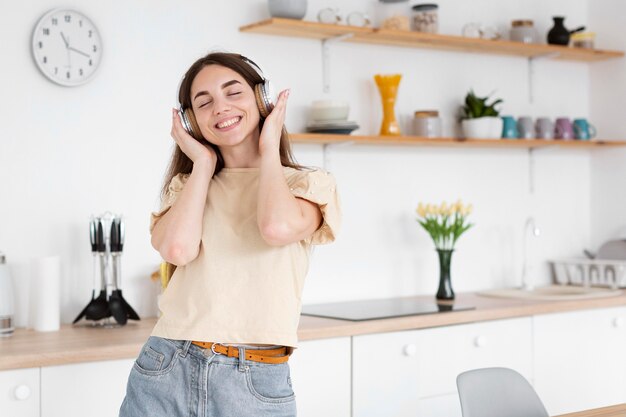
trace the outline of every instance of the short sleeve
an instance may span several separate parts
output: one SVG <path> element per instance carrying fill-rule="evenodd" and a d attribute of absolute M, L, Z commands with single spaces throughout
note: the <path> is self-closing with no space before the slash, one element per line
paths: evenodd
<path fill-rule="evenodd" d="M 149 230 L 151 235 L 157 222 L 171 207 L 182 190 L 190 174 L 179 173 L 172 178 L 169 185 L 166 193 L 161 202 L 161 206 L 159 210 L 150 214 L 150 223 Z"/>
<path fill-rule="evenodd" d="M 341 212 L 340 205 L 335 178 L 329 172 L 322 170 L 317 170 L 313 171 L 296 171 L 286 179 L 293 195 L 300 198 L 307 200 L 318 205 L 323 217 L 323 223 L 313 234 L 310 239 L 310 244 L 326 244 L 334 241 L 339 231 L 341 223 Z"/>

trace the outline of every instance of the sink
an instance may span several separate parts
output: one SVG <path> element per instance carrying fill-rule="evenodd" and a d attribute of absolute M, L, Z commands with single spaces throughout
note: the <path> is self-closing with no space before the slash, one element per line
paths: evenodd
<path fill-rule="evenodd" d="M 532 290 L 526 290 L 519 288 L 510 288 L 490 290 L 478 292 L 478 295 L 491 297 L 524 299 L 535 300 L 577 300 L 597 298 L 610 297 L 621 295 L 623 291 L 608 288 L 575 286 L 567 285 L 552 285 L 554 286 L 538 287 Z"/>

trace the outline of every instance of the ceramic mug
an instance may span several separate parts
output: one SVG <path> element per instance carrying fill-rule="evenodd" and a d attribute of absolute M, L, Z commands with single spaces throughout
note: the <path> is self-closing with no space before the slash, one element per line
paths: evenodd
<path fill-rule="evenodd" d="M 530 116 L 523 116 L 518 118 L 517 124 L 519 136 L 517 137 L 524 139 L 530 139 L 535 138 L 535 130 L 533 120 Z"/>
<path fill-rule="evenodd" d="M 595 127 L 591 124 L 584 118 L 574 119 L 574 123 L 573 126 L 575 138 L 579 140 L 588 140 L 596 136 L 596 131 Z"/>
<path fill-rule="evenodd" d="M 535 129 L 536 133 L 536 137 L 540 139 L 552 139 L 554 136 L 554 131 L 555 129 L 554 124 L 550 118 L 544 117 L 539 117 L 536 122 Z"/>
<path fill-rule="evenodd" d="M 515 119 L 511 116 L 502 116 L 503 123 L 502 138 L 514 139 L 519 137 L 518 127 Z"/>
<path fill-rule="evenodd" d="M 556 119 L 555 132 L 555 139 L 569 140 L 574 138 L 574 132 L 573 128 L 572 123 L 569 118 L 565 117 L 560 117 Z"/>

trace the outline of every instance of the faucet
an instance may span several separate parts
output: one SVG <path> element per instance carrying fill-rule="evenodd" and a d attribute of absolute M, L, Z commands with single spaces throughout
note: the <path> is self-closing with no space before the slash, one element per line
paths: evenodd
<path fill-rule="evenodd" d="M 531 231 L 533 236 L 538 237 L 540 234 L 540 230 L 536 227 L 535 221 L 533 217 L 528 217 L 526 221 L 524 226 L 523 239 L 523 265 L 521 283 L 522 289 L 528 291 L 532 291 L 534 288 L 534 284 L 530 278 L 528 271 L 529 271 L 528 260 L 528 243 L 527 239 L 529 230 Z"/>

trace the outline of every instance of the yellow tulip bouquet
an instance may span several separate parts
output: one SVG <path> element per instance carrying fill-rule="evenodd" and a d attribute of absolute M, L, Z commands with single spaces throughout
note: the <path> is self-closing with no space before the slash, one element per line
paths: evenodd
<path fill-rule="evenodd" d="M 417 221 L 430 235 L 434 242 L 435 246 L 438 250 L 453 250 L 455 244 L 459 237 L 474 224 L 466 223 L 466 218 L 472 211 L 472 204 L 464 206 L 460 199 L 455 203 L 448 206 L 445 201 L 439 206 L 428 204 L 419 203 L 416 210 L 418 217 Z"/>

